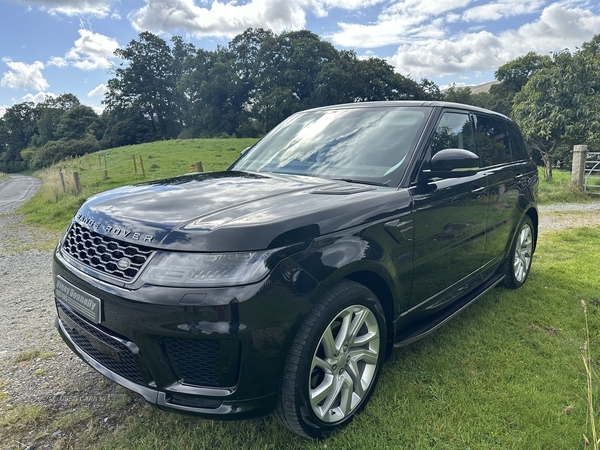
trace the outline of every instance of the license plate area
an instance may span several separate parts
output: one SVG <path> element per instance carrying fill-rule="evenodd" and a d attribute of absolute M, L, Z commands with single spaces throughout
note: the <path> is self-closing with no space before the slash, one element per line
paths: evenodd
<path fill-rule="evenodd" d="M 73 310 L 92 322 L 97 324 L 101 322 L 101 300 L 74 286 L 59 276 L 57 276 L 55 282 L 55 297 L 61 301 Z"/>

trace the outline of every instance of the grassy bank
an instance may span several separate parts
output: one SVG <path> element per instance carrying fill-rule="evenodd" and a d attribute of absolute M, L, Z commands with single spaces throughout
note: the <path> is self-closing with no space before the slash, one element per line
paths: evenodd
<path fill-rule="evenodd" d="M 1 172 L 0 173 L 0 183 L 5 181 L 9 179 L 9 175 L 5 173 Z"/>
<path fill-rule="evenodd" d="M 544 167 L 538 168 L 540 182 L 539 183 L 539 203 L 544 204 L 563 202 L 568 202 L 577 203 L 589 201 L 590 197 L 574 186 L 571 182 L 571 172 L 562 170 L 553 170 L 553 178 L 550 182 L 544 179 Z"/>
<path fill-rule="evenodd" d="M 254 143 L 257 139 L 191 139 L 164 141 L 117 148 L 70 160 L 35 173 L 43 182 L 42 190 L 29 202 L 20 209 L 26 216 L 26 223 L 40 225 L 53 230 L 64 229 L 79 207 L 90 195 L 120 186 L 176 176 L 196 170 L 193 166 L 198 162 L 202 162 L 204 172 L 224 170 L 238 157 L 241 150 Z M 78 173 L 81 185 L 81 191 L 77 196 L 75 189 L 74 172 Z"/>
<path fill-rule="evenodd" d="M 586 379 L 580 348 L 586 338 L 582 299 L 588 304 L 592 369 L 596 371 L 600 352 L 600 272 L 596 270 L 597 250 L 600 246 L 600 228 L 544 235 L 536 253 L 530 278 L 524 287 L 516 291 L 496 288 L 448 324 L 430 336 L 408 347 L 395 350 L 392 358 L 385 366 L 377 389 L 369 405 L 351 426 L 324 442 L 306 441 L 285 430 L 269 417 L 257 422 L 217 422 L 158 411 L 149 407 L 132 417 L 124 429 L 104 441 L 101 448 L 154 449 L 177 449 L 181 448 L 216 449 L 397 449 L 565 449 L 584 448 L 583 435 L 592 438 L 588 423 Z"/>

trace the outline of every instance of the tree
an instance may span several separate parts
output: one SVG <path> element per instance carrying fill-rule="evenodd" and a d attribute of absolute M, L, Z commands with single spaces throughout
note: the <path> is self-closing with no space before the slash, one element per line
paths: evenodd
<path fill-rule="evenodd" d="M 315 106 L 315 102 L 312 97 L 316 87 L 315 83 L 324 64 L 337 59 L 337 52 L 331 44 L 322 40 L 315 34 L 307 30 L 282 33 L 278 36 L 272 35 L 265 35 L 256 57 L 254 73 L 255 83 L 255 89 L 250 100 L 254 116 L 263 125 L 265 133 L 292 113 Z"/>
<path fill-rule="evenodd" d="M 94 110 L 90 107 L 82 105 L 77 105 L 64 112 L 56 128 L 56 140 L 79 140 L 83 139 L 88 135 L 96 139 L 100 129 L 99 117 Z"/>
<path fill-rule="evenodd" d="M 487 92 L 473 93 L 470 87 L 458 87 L 453 83 L 448 90 L 444 93 L 443 98 L 446 101 L 471 105 L 491 110 L 495 110 L 494 105 L 493 98 L 491 94 Z"/>
<path fill-rule="evenodd" d="M 186 52 L 185 46 L 179 41 L 175 42 L 178 60 L 175 59 L 167 42 L 150 32 L 141 32 L 138 40 L 131 40 L 126 48 L 116 50 L 115 54 L 124 61 L 115 71 L 115 77 L 108 81 L 108 91 L 103 102 L 111 114 L 133 117 L 124 111 L 131 110 L 141 111 L 142 115 L 138 116 L 149 123 L 156 139 L 176 137 L 181 129 L 181 121 L 178 113 L 177 102 L 179 97 L 176 85 L 178 76 L 181 72 L 181 54 Z"/>
<path fill-rule="evenodd" d="M 542 68 L 547 67 L 551 64 L 551 58 L 548 56 L 543 56 L 539 55 L 534 52 L 530 52 L 525 55 L 517 58 L 499 67 L 495 73 L 495 77 L 500 83 L 492 85 L 489 92 L 491 96 L 490 101 L 489 108 L 506 115 L 511 115 L 514 98 L 517 93 L 521 91 L 535 71 Z"/>
<path fill-rule="evenodd" d="M 188 126 L 192 131 L 191 135 L 197 137 L 201 136 L 207 137 L 223 134 L 234 135 L 241 123 L 243 105 L 247 102 L 247 98 L 244 94 L 244 86 L 233 64 L 234 56 L 227 48 L 219 48 L 215 51 L 198 50 L 195 56 L 189 59 L 190 71 L 180 80 L 179 84 L 190 104 L 190 118 Z"/>
<path fill-rule="evenodd" d="M 37 123 L 39 116 L 39 110 L 35 108 L 34 104 L 30 102 L 24 102 L 8 108 L 0 120 L 0 139 L 1 137 L 0 147 L 3 151 L 0 152 L 0 171 L 11 172 L 17 172 L 26 169 L 26 165 L 23 161 L 20 152 L 28 146 L 36 131 Z"/>
<path fill-rule="evenodd" d="M 546 179 L 552 179 L 552 171 L 557 149 L 566 145 L 581 144 L 597 144 L 600 138 L 600 54 L 598 50 L 600 39 L 598 34 L 593 40 L 572 54 L 566 50 L 553 54 L 550 64 L 535 70 L 521 91 L 515 97 L 513 109 L 514 116 L 519 123 L 529 141 L 541 154 L 544 162 Z"/>

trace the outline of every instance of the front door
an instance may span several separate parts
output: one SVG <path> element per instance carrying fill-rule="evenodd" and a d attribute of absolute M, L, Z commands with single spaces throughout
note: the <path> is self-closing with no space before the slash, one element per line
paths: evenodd
<path fill-rule="evenodd" d="M 446 179 L 437 179 L 415 186 L 411 189 L 414 203 L 414 275 L 411 296 L 411 310 L 420 310 L 428 314 L 444 307 L 479 283 L 482 260 L 485 247 L 485 234 L 487 219 L 487 183 L 485 171 L 481 170 L 475 175 L 460 178 Z M 428 148 L 432 155 L 445 148 L 461 148 L 475 152 L 472 122 L 468 113 L 448 111 L 441 116 Z"/>

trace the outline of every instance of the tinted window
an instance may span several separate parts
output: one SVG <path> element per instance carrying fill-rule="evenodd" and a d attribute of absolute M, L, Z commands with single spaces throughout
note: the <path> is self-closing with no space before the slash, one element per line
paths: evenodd
<path fill-rule="evenodd" d="M 468 114 L 458 113 L 444 113 L 430 141 L 431 151 L 432 156 L 441 150 L 450 148 L 465 149 L 475 153 L 471 122 Z"/>
<path fill-rule="evenodd" d="M 512 152 L 512 157 L 513 161 L 516 161 L 525 159 L 529 159 L 529 154 L 526 147 L 522 136 L 518 128 L 514 123 L 510 123 L 508 127 L 510 135 L 511 148 Z"/>
<path fill-rule="evenodd" d="M 476 124 L 482 167 L 506 163 L 511 161 L 510 145 L 506 126 L 504 121 L 494 118 L 477 115 Z"/>

